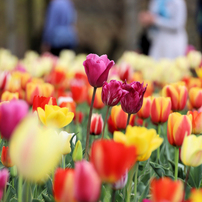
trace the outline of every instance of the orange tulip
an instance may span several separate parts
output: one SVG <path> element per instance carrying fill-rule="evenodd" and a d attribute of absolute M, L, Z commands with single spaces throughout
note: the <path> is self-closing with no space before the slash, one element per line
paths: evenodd
<path fill-rule="evenodd" d="M 152 100 L 151 97 L 144 97 L 143 100 L 143 104 L 141 108 L 137 113 L 138 117 L 142 119 L 147 119 L 150 115 L 151 104 Z"/>
<path fill-rule="evenodd" d="M 161 202 L 165 201 L 170 202 L 181 202 L 183 198 L 184 194 L 183 193 L 183 184 L 180 180 L 174 181 L 171 179 L 167 177 L 162 177 L 164 178 L 157 179 L 153 179 L 151 183 L 151 196 L 152 202 Z"/>
<path fill-rule="evenodd" d="M 190 103 L 193 107 L 194 108 L 198 109 L 199 108 L 202 106 L 202 88 L 194 87 L 190 89 L 189 92 L 189 99 Z"/>
<path fill-rule="evenodd" d="M 172 110 L 176 111 L 180 111 L 183 110 L 186 104 L 187 100 L 188 92 L 186 87 L 183 82 L 181 83 L 177 83 L 169 85 L 166 85 L 162 90 L 162 95 L 166 97 L 170 97 L 171 99 L 172 106 Z"/>
<path fill-rule="evenodd" d="M 201 202 L 202 200 L 202 189 L 200 188 L 201 189 L 197 189 L 193 188 L 191 191 L 191 194 L 190 194 L 188 202 Z"/>
<path fill-rule="evenodd" d="M 3 146 L 1 156 L 1 160 L 2 164 L 6 167 L 10 167 L 14 166 L 14 165 L 11 160 L 9 152 L 9 147 L 7 146 L 8 147 Z"/>
<path fill-rule="evenodd" d="M 190 135 L 192 130 L 191 115 L 181 115 L 180 113 L 174 112 L 176 113 L 171 113 L 168 118 L 167 133 L 167 137 L 170 144 L 174 146 L 181 146 L 183 142 L 185 135 Z"/>
<path fill-rule="evenodd" d="M 91 151 L 90 160 L 94 166 L 98 174 L 103 182 L 113 183 L 119 180 L 126 171 L 128 169 L 129 169 L 135 164 L 137 156 L 136 155 L 136 148 L 133 146 L 125 146 L 124 144 L 116 142 L 112 140 L 99 140 L 94 142 L 91 149 Z"/>
<path fill-rule="evenodd" d="M 159 98 L 155 98 L 152 100 L 151 107 L 151 119 L 153 123 L 163 123 L 167 121 L 171 110 L 171 99 L 169 98 L 161 97 L 157 97 Z"/>
<path fill-rule="evenodd" d="M 93 107 L 96 109 L 100 109 L 104 107 L 105 106 L 103 102 L 102 101 L 101 95 L 102 91 L 102 88 L 97 88 L 94 102 Z M 90 86 L 88 90 L 87 101 L 89 105 L 90 106 L 93 93 L 93 88 L 91 87 Z"/>
<path fill-rule="evenodd" d="M 189 111 L 188 110 L 187 115 L 191 115 L 192 117 L 192 134 L 198 134 L 202 133 L 202 112 L 195 111 L 191 112 L 193 111 Z"/>

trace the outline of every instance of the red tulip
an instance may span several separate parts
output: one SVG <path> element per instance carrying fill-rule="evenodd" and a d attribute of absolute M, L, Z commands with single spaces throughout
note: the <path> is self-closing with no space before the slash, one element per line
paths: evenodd
<path fill-rule="evenodd" d="M 144 97 L 143 100 L 143 104 L 139 111 L 137 113 L 138 117 L 142 119 L 147 119 L 150 115 L 151 104 L 152 100 L 151 97 Z"/>
<path fill-rule="evenodd" d="M 101 134 L 103 127 L 103 122 L 102 115 L 100 114 L 92 114 L 90 129 L 90 134 L 93 135 L 97 135 Z"/>
<path fill-rule="evenodd" d="M 8 147 L 3 146 L 1 156 L 1 161 L 4 166 L 8 168 L 9 167 L 15 166 L 14 165 L 11 160 L 9 152 L 9 147 L 7 146 Z"/>
<path fill-rule="evenodd" d="M 120 179 L 122 175 L 134 165 L 136 161 L 137 156 L 136 155 L 136 148 L 133 146 L 128 147 L 121 143 L 116 142 L 112 140 L 99 140 L 94 142 L 91 149 L 91 151 L 90 160 L 94 166 L 98 174 L 103 182 L 114 183 Z"/>

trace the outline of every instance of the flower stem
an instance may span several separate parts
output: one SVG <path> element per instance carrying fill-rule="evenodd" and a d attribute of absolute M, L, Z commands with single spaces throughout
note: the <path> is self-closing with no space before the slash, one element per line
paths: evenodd
<path fill-rule="evenodd" d="M 108 114 L 110 107 L 111 106 L 107 106 L 107 110 L 104 122 L 103 130 L 102 131 L 102 135 L 101 139 L 105 138 L 104 137 L 104 133 L 107 120 Z"/>
<path fill-rule="evenodd" d="M 143 123 L 142 126 L 145 127 L 146 123 L 146 121 L 147 120 L 143 119 Z"/>
<path fill-rule="evenodd" d="M 137 166 L 138 166 L 137 163 L 136 163 L 129 172 L 129 178 L 127 186 L 127 195 L 126 202 L 130 202 L 130 198 L 131 194 L 132 184 L 133 176 Z"/>
<path fill-rule="evenodd" d="M 137 193 L 137 180 L 138 174 L 139 162 L 136 162 L 135 175 L 135 179 L 134 184 L 135 182 L 134 187 L 134 197 L 136 197 Z"/>
<path fill-rule="evenodd" d="M 131 114 L 128 113 L 128 115 L 126 127 L 126 129 L 129 124 L 130 119 L 131 115 Z"/>
<path fill-rule="evenodd" d="M 160 145 L 157 149 L 157 163 L 160 157 Z M 161 130 L 161 126 L 162 125 L 158 124 L 158 134 L 160 138 Z"/>
<path fill-rule="evenodd" d="M 62 168 L 65 169 L 65 155 L 62 155 Z"/>
<path fill-rule="evenodd" d="M 90 139 L 90 129 L 91 119 L 93 107 L 94 99 L 95 99 L 96 89 L 98 88 L 94 87 L 93 95 L 92 97 L 90 109 L 88 120 L 87 129 L 86 141 L 85 152 L 84 158 L 87 160 L 88 156 L 89 139 Z"/>
<path fill-rule="evenodd" d="M 178 174 L 178 167 L 179 153 L 179 148 L 177 147 L 175 147 L 175 180 L 177 180 Z"/>
<path fill-rule="evenodd" d="M 18 184 L 18 202 L 22 202 L 22 186 L 23 180 L 22 175 L 19 175 Z"/>
<path fill-rule="evenodd" d="M 115 202 L 115 197 L 116 199 L 115 194 L 116 196 L 116 190 L 114 189 L 112 189 L 111 202 Z"/>
<path fill-rule="evenodd" d="M 186 188 L 188 180 L 191 167 L 188 167 L 185 181 L 184 185 L 184 189 L 186 193 Z"/>

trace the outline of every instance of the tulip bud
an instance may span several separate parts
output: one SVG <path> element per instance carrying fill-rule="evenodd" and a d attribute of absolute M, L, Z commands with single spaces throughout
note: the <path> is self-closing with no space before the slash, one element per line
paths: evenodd
<path fill-rule="evenodd" d="M 138 117 L 142 119 L 147 119 L 150 115 L 151 104 L 152 100 L 151 97 L 144 97 L 143 100 L 143 104 L 141 108 L 137 113 Z"/>
<path fill-rule="evenodd" d="M 202 105 L 202 88 L 194 87 L 190 89 L 189 94 L 189 99 L 190 103 L 192 106 L 192 107 L 197 109 L 201 107 Z"/>
<path fill-rule="evenodd" d="M 72 158 L 74 162 L 77 161 L 81 161 L 83 158 L 83 154 L 82 145 L 80 141 L 81 140 L 78 140 L 75 146 L 73 153 Z"/>
<path fill-rule="evenodd" d="M 101 182 L 99 177 L 92 164 L 84 160 L 83 161 L 77 162 L 75 168 L 75 196 L 76 200 L 84 202 L 95 202 L 98 200 L 100 193 L 101 186 Z"/>
<path fill-rule="evenodd" d="M 103 127 L 103 122 L 102 115 L 100 114 L 93 114 L 91 119 L 90 134 L 93 135 L 97 135 L 101 134 Z"/>
<path fill-rule="evenodd" d="M 8 147 L 3 146 L 1 156 L 1 161 L 4 166 L 8 168 L 8 167 L 12 167 L 14 165 L 11 160 L 9 152 L 9 147 L 7 146 Z"/>

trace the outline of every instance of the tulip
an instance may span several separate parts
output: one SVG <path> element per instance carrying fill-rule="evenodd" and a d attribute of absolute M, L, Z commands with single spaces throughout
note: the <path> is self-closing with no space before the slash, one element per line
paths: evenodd
<path fill-rule="evenodd" d="M 201 58 L 202 60 L 201 52 L 199 51 L 194 50 L 190 51 L 187 55 L 187 58 L 189 62 L 189 64 L 191 68 L 195 68 L 199 67 L 199 66 L 201 62 Z"/>
<path fill-rule="evenodd" d="M 201 107 L 202 105 L 202 88 L 194 87 L 190 89 L 189 94 L 189 99 L 190 103 L 193 107 L 197 109 Z"/>
<path fill-rule="evenodd" d="M 113 131 L 118 131 L 118 130 L 114 124 L 112 120 L 112 117 L 110 116 L 107 121 L 108 125 L 108 131 L 112 134 L 115 132 Z"/>
<path fill-rule="evenodd" d="M 202 87 L 202 83 L 201 79 L 193 77 L 187 77 L 182 80 L 186 83 L 186 85 L 188 90 L 189 90 L 193 87 L 200 87 L 198 88 Z"/>
<path fill-rule="evenodd" d="M 201 188 L 199 189 L 192 188 L 191 190 L 191 194 L 190 194 L 188 202 L 200 202 L 202 199 L 202 189 Z"/>
<path fill-rule="evenodd" d="M 75 116 L 76 112 L 76 104 L 72 98 L 70 97 L 68 97 L 66 101 L 64 101 L 58 105 L 62 108 L 63 107 L 64 107 L 68 108 L 70 112 L 73 112 Z"/>
<path fill-rule="evenodd" d="M 73 120 L 74 114 L 73 112 L 69 112 L 68 108 L 65 107 L 61 108 L 58 106 L 49 105 L 45 105 L 45 110 L 39 107 L 37 109 L 38 114 L 41 121 L 45 126 L 52 125 L 52 124 L 58 128 L 61 128 L 66 126 L 67 125 Z"/>
<path fill-rule="evenodd" d="M 14 100 L 18 100 L 19 98 L 19 93 L 18 92 L 14 93 L 8 92 L 10 91 L 7 91 L 3 92 L 3 93 L 1 97 L 1 101 L 7 101 Z"/>
<path fill-rule="evenodd" d="M 8 147 L 3 146 L 1 156 L 1 161 L 4 166 L 8 168 L 9 167 L 15 166 L 14 165 L 11 160 L 9 152 L 9 147 L 7 146 Z"/>
<path fill-rule="evenodd" d="M 171 110 L 171 102 L 170 98 L 160 97 L 156 98 L 155 97 L 152 101 L 151 106 L 151 121 L 154 123 L 163 123 L 167 121 Z"/>
<path fill-rule="evenodd" d="M 7 169 L 4 169 L 0 170 L 0 201 L 2 199 L 3 193 L 6 186 L 7 182 L 9 178 L 9 171 Z"/>
<path fill-rule="evenodd" d="M 37 111 L 38 106 L 39 107 L 43 109 L 44 111 L 45 107 L 46 104 L 51 105 L 57 105 L 56 98 L 52 97 L 46 97 L 35 95 L 37 96 L 34 96 L 32 109 L 33 111 Z"/>
<path fill-rule="evenodd" d="M 27 114 L 29 109 L 28 110 L 28 106 L 26 102 L 22 100 L 13 100 L 8 103 L 4 103 L 1 105 L 0 106 L 0 132 L 3 137 L 7 140 L 9 140 L 12 134 L 12 133 L 16 127 Z"/>
<path fill-rule="evenodd" d="M 83 154 L 82 145 L 80 141 L 81 140 L 78 140 L 75 146 L 72 156 L 72 158 L 74 162 L 77 161 L 81 161 L 83 158 Z"/>
<path fill-rule="evenodd" d="M 187 135 L 187 136 L 191 134 L 192 128 L 191 115 L 181 115 L 180 113 L 174 112 L 176 113 L 171 113 L 168 118 L 167 132 L 167 136 L 168 140 L 171 145 L 179 147 L 182 145 L 185 135 Z"/>
<path fill-rule="evenodd" d="M 189 111 L 188 110 L 187 115 L 192 115 L 192 133 L 194 134 L 198 134 L 202 133 L 202 112 L 195 111 L 191 112 L 193 111 Z"/>
<path fill-rule="evenodd" d="M 52 173 L 60 161 L 62 154 L 62 150 L 61 145 L 63 145 L 63 139 L 57 134 L 53 128 L 42 128 L 38 126 L 38 118 L 35 116 L 27 116 L 18 126 L 15 130 L 9 143 L 9 148 L 11 160 L 17 167 L 19 175 L 30 181 L 35 182 L 42 182 L 48 179 L 48 175 Z"/>
<path fill-rule="evenodd" d="M 171 179 L 167 177 L 162 177 L 164 178 L 157 179 L 153 179 L 151 182 L 151 201 L 154 202 L 161 202 L 165 201 L 174 202 L 181 202 L 183 198 L 183 184 L 180 180 L 174 181 Z M 162 190 L 163 187 L 163 192 Z"/>
<path fill-rule="evenodd" d="M 190 166 L 196 167 L 202 164 L 202 136 L 189 135 L 190 136 L 186 136 L 184 139 L 181 150 L 181 160 L 185 165 Z"/>
<path fill-rule="evenodd" d="M 125 172 L 128 168 L 128 170 L 135 164 L 136 160 L 136 148 L 133 146 L 125 146 L 124 144 L 116 142 L 112 140 L 105 140 L 104 139 L 95 141 L 94 140 L 91 150 L 90 160 L 94 166 L 96 170 L 102 181 L 103 182 L 114 183 L 118 181 Z"/>
<path fill-rule="evenodd" d="M 90 130 L 90 134 L 93 135 L 97 135 L 101 134 L 103 127 L 103 122 L 102 115 L 100 114 L 95 113 L 97 114 L 92 114 L 91 123 Z"/>
<path fill-rule="evenodd" d="M 87 161 L 83 160 L 84 161 L 76 162 L 75 171 L 75 197 L 77 201 L 88 202 L 94 202 L 98 201 L 100 193 L 101 185 L 101 181 L 99 177 L 92 164 Z"/>
<path fill-rule="evenodd" d="M 9 80 L 11 76 L 10 72 L 8 71 L 4 71 L 0 72 L 0 89 L 3 90 L 5 89 L 6 85 Z"/>
<path fill-rule="evenodd" d="M 56 202 L 76 202 L 74 194 L 75 186 L 75 171 L 72 169 L 64 169 L 58 168 L 55 173 L 53 185 L 53 194 Z"/>
<path fill-rule="evenodd" d="M 123 81 L 127 80 L 126 81 L 130 82 L 132 79 L 133 70 L 131 66 L 132 65 L 127 64 L 126 62 L 122 62 L 118 68 L 118 74 L 121 80 Z"/>
<path fill-rule="evenodd" d="M 139 111 L 137 113 L 138 117 L 142 119 L 147 119 L 150 115 L 151 104 L 152 100 L 151 97 L 144 97 L 143 100 L 143 104 Z"/>
<path fill-rule="evenodd" d="M 168 97 L 172 98 L 171 99 L 172 106 L 172 110 L 176 111 L 180 111 L 183 110 L 186 104 L 187 100 L 188 92 L 186 86 L 179 83 L 175 83 L 177 84 L 167 85 L 162 89 L 162 92 L 163 96 Z"/>
<path fill-rule="evenodd" d="M 195 69 L 197 75 L 201 80 L 202 76 L 202 67 L 200 65 L 200 67 Z"/>
<path fill-rule="evenodd" d="M 138 112 L 142 106 L 143 102 L 143 97 L 146 90 L 146 87 L 143 87 L 143 83 L 141 84 L 138 82 L 133 82 L 130 84 L 126 84 L 126 82 L 122 84 L 122 89 L 126 91 L 124 96 L 121 99 L 121 106 L 123 110 L 124 111 L 129 114 L 134 114 Z"/>
<path fill-rule="evenodd" d="M 81 124 L 83 120 L 84 116 L 83 112 L 79 111 L 78 113 L 77 111 L 74 117 L 74 121 L 76 124 L 79 123 Z"/>
<path fill-rule="evenodd" d="M 47 97 L 53 97 L 54 92 L 54 88 L 53 85 L 52 85 L 48 83 L 44 83 L 40 84 L 40 87 L 42 91 L 42 96 Z"/>
<path fill-rule="evenodd" d="M 89 54 L 86 58 L 86 59 L 83 63 L 88 80 L 91 86 L 96 87 L 102 87 L 103 83 L 103 82 L 107 80 L 109 71 L 114 64 L 115 64 L 113 60 L 111 62 L 107 57 L 107 55 L 103 55 L 99 57 L 98 55 L 94 54 Z"/>
<path fill-rule="evenodd" d="M 122 132 L 116 131 L 115 130 L 114 134 L 113 138 L 115 142 L 120 142 L 126 145 L 127 146 L 135 146 L 137 149 L 137 160 L 140 161 L 146 161 L 151 155 L 151 153 L 161 145 L 163 141 L 163 139 L 159 137 L 156 133 L 156 130 L 152 129 L 148 129 L 144 127 L 140 127 L 136 126 L 133 127 L 129 125 L 126 129 L 126 132 L 125 136 Z"/>
<path fill-rule="evenodd" d="M 122 83 L 120 81 L 112 80 L 109 83 L 105 82 L 104 83 L 102 89 L 102 100 L 104 104 L 109 106 L 113 106 L 117 105 L 124 94 L 124 93 L 122 89 Z"/>

